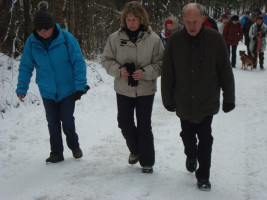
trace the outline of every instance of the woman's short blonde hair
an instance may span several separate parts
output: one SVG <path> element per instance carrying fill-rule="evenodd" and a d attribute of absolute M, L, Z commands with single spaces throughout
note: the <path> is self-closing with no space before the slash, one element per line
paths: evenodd
<path fill-rule="evenodd" d="M 139 18 L 140 19 L 140 23 L 143 27 L 143 30 L 146 31 L 148 30 L 149 24 L 149 18 L 147 13 L 145 9 L 139 2 L 135 1 L 131 1 L 131 2 L 126 3 L 122 11 L 121 20 L 120 28 L 124 30 L 127 29 L 126 18 L 126 16 L 130 13 L 132 13 L 134 16 Z"/>

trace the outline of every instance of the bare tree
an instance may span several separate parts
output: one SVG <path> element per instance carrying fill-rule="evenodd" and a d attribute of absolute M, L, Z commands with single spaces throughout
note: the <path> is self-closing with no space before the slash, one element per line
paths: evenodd
<path fill-rule="evenodd" d="M 76 37 L 82 49 L 84 56 L 89 59 L 94 57 L 103 51 L 107 38 L 111 33 L 119 29 L 120 25 L 120 19 L 121 11 L 126 3 L 132 0 L 46 0 L 49 4 L 49 10 L 54 16 L 56 21 L 62 28 L 66 29 Z M 27 37 L 32 33 L 33 27 L 33 17 L 38 8 L 37 7 L 40 0 L 0 0 L 0 51 L 15 57 L 21 54 Z M 158 34 L 162 29 L 164 21 L 168 15 L 172 15 L 181 21 L 182 7 L 190 2 L 197 2 L 201 3 L 213 18 L 218 19 L 222 13 L 235 14 L 243 15 L 245 11 L 254 11 L 258 8 L 260 9 L 267 8 L 267 0 L 221 0 L 217 1 L 211 0 L 139 0 L 148 12 L 152 29 Z"/>

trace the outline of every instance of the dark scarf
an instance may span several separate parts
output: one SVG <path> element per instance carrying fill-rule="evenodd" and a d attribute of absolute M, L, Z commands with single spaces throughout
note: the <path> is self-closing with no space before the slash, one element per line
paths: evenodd
<path fill-rule="evenodd" d="M 42 38 L 41 37 L 41 41 L 48 49 L 51 43 L 54 38 L 54 34 L 55 36 L 54 32 L 53 32 L 50 37 L 46 39 Z"/>
<path fill-rule="evenodd" d="M 128 29 L 125 29 L 126 34 L 128 35 L 131 42 L 135 43 L 137 41 L 139 33 L 141 32 L 139 31 L 143 31 L 143 27 L 141 24 L 140 26 L 136 31 L 132 31 L 127 28 Z"/>

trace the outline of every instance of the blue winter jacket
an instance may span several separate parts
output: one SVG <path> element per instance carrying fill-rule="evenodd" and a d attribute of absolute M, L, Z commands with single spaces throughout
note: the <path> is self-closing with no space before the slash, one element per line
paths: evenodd
<path fill-rule="evenodd" d="M 68 32 L 64 30 L 64 36 L 59 25 L 57 23 L 54 30 L 58 35 L 52 41 L 48 49 L 33 33 L 29 36 L 26 42 L 20 63 L 18 81 L 16 93 L 19 94 L 26 94 L 29 87 L 29 83 L 35 66 L 36 70 L 36 82 L 39 88 L 41 96 L 44 98 L 55 100 L 57 102 L 61 101 L 64 98 L 69 96 L 77 91 L 85 91 L 85 87 L 87 83 L 86 74 L 86 65 L 79 45 L 76 39 Z"/>
<path fill-rule="evenodd" d="M 250 17 L 246 18 L 248 17 L 243 16 L 241 19 L 241 26 L 243 27 L 246 22 L 250 20 Z"/>

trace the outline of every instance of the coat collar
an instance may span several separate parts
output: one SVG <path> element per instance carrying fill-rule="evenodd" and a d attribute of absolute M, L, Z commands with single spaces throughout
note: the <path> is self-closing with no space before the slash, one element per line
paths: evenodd
<path fill-rule="evenodd" d="M 65 42 L 65 39 L 62 32 L 63 31 L 59 25 L 60 24 L 55 24 L 53 32 L 53 38 L 51 44 L 49 48 L 60 43 Z M 35 29 L 33 32 L 33 42 L 42 44 L 41 38 Z"/>
<path fill-rule="evenodd" d="M 202 25 L 202 27 L 199 32 L 196 36 L 193 36 L 189 35 L 185 27 L 184 26 L 184 31 L 186 39 L 191 40 L 197 40 L 204 37 L 204 36 L 206 29 L 204 25 Z"/>
<path fill-rule="evenodd" d="M 147 31 L 140 31 L 138 35 L 138 38 L 136 42 L 137 43 L 141 40 L 146 39 L 144 38 L 148 37 L 148 35 L 150 35 L 152 31 L 152 29 L 150 26 Z M 121 28 L 118 30 L 118 34 L 121 41 L 125 41 L 127 44 L 127 41 L 131 41 L 129 39 L 129 37 L 126 32 L 122 29 Z"/>

